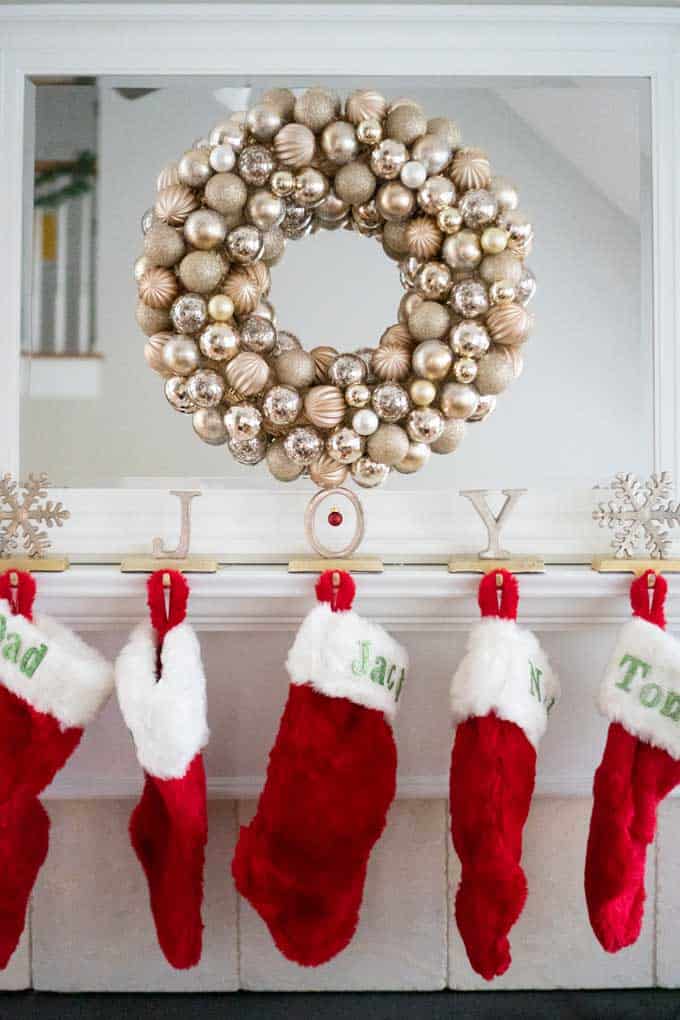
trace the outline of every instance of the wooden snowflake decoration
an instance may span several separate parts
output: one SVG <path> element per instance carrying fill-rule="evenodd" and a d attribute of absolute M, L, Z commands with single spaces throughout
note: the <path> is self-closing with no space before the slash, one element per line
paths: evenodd
<path fill-rule="evenodd" d="M 633 473 L 618 473 L 610 486 L 614 498 L 606 503 L 600 503 L 593 513 L 593 518 L 602 527 L 607 527 L 613 531 L 612 544 L 616 558 L 631 558 L 637 550 L 643 547 L 651 558 L 665 558 L 671 545 L 670 528 L 680 525 L 680 504 L 672 500 L 673 485 L 671 476 L 668 472 L 653 474 L 643 483 Z"/>
<path fill-rule="evenodd" d="M 25 482 L 20 484 L 12 478 L 11 474 L 6 474 L 0 478 L 0 556 L 6 557 L 16 553 L 19 545 L 19 536 L 21 532 L 23 550 L 31 559 L 43 556 L 51 545 L 46 530 L 41 530 L 40 525 L 61 527 L 64 521 L 70 517 L 70 512 L 62 507 L 62 502 L 54 502 L 47 499 L 49 482 L 46 474 L 35 475 L 30 474 Z"/>

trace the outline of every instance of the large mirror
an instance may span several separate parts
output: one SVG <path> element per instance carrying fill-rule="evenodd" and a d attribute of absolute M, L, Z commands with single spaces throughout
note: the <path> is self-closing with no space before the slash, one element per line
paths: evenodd
<path fill-rule="evenodd" d="M 389 96 L 407 94 L 419 100 L 431 115 L 447 115 L 459 122 L 464 140 L 487 149 L 496 172 L 511 174 L 536 228 L 536 245 L 530 263 L 539 283 L 533 306 L 537 324 L 525 352 L 525 370 L 490 418 L 474 428 L 454 456 L 432 458 L 422 474 L 391 478 L 391 487 L 445 490 L 509 484 L 566 486 L 591 485 L 621 466 L 644 473 L 652 469 L 653 415 L 651 184 L 649 123 L 650 91 L 647 79 L 499 78 L 457 79 L 374 81 Z M 96 79 L 35 81 L 35 185 L 33 199 L 33 246 L 25 281 L 27 310 L 22 359 L 21 472 L 46 471 L 57 486 L 140 488 L 194 480 L 223 487 L 276 487 L 263 464 L 251 469 L 237 464 L 223 447 L 204 446 L 194 434 L 189 420 L 167 406 L 160 379 L 143 362 L 144 339 L 134 320 L 133 260 L 141 250 L 140 216 L 153 202 L 156 173 L 235 107 L 241 107 L 272 83 L 203 79 Z M 289 243 L 283 259 L 273 270 L 272 297 L 281 327 L 296 333 L 307 348 L 328 343 L 343 351 L 376 344 L 383 330 L 395 321 L 401 290 L 398 268 L 374 241 L 341 229 Z M 336 79 L 326 82 L 345 93 L 358 83 Z"/>

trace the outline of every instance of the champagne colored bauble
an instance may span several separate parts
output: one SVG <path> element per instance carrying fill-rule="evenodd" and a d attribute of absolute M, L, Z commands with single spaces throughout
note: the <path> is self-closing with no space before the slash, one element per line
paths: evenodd
<path fill-rule="evenodd" d="M 451 304 L 455 312 L 464 317 L 473 318 L 485 315 L 489 308 L 488 296 L 485 286 L 478 281 L 470 279 L 455 284 L 451 293 Z"/>
<path fill-rule="evenodd" d="M 480 229 L 493 222 L 498 211 L 497 202 L 492 193 L 485 189 L 472 189 L 463 194 L 458 203 L 459 210 L 467 227 L 473 229 Z"/>
<path fill-rule="evenodd" d="M 328 192 L 329 188 L 328 180 L 323 173 L 312 167 L 307 167 L 297 174 L 295 180 L 295 188 L 293 194 L 294 201 L 306 209 L 313 208 L 321 203 Z"/>
<path fill-rule="evenodd" d="M 226 241 L 226 248 L 230 259 L 241 265 L 247 265 L 255 262 L 260 258 L 263 248 L 263 240 L 261 231 L 257 227 L 250 225 L 242 225 L 230 231 Z"/>
<path fill-rule="evenodd" d="M 175 227 L 183 224 L 187 218 L 199 205 L 195 192 L 190 188 L 179 184 L 165 188 L 159 192 L 154 208 L 155 219 Z"/>
<path fill-rule="evenodd" d="M 193 251 L 184 257 L 179 266 L 179 273 L 182 283 L 187 290 L 197 292 L 201 294 L 209 293 L 218 287 L 225 273 L 225 263 L 219 255 L 213 252 L 201 251 Z"/>
<path fill-rule="evenodd" d="M 427 120 L 421 109 L 414 105 L 404 105 L 392 110 L 387 117 L 385 127 L 385 132 L 388 137 L 409 146 L 427 132 Z"/>
<path fill-rule="evenodd" d="M 241 322 L 240 341 L 242 349 L 263 355 L 272 352 L 276 341 L 276 330 L 270 319 L 261 315 L 253 314 Z"/>
<path fill-rule="evenodd" d="M 424 297 L 415 291 L 410 291 L 403 295 L 400 301 L 398 312 L 398 319 L 401 324 L 406 324 L 411 314 L 424 302 Z"/>
<path fill-rule="evenodd" d="M 351 470 L 352 477 L 357 484 L 365 488 L 374 488 L 383 484 L 389 475 L 390 469 L 388 465 L 374 461 L 370 457 L 363 456 L 352 465 Z"/>
<path fill-rule="evenodd" d="M 462 357 L 481 358 L 489 348 L 490 342 L 487 330 L 479 322 L 468 320 L 463 320 L 452 328 L 450 335 L 450 345 L 453 352 L 456 356 Z"/>
<path fill-rule="evenodd" d="M 445 299 L 451 290 L 452 280 L 450 269 L 442 262 L 432 261 L 423 265 L 419 270 L 416 276 L 416 285 L 419 292 L 428 300 L 440 300 Z"/>
<path fill-rule="evenodd" d="M 349 408 L 364 408 L 370 403 L 371 393 L 370 387 L 364 383 L 356 383 L 347 387 L 345 391 L 345 400 Z"/>
<path fill-rule="evenodd" d="M 528 335 L 531 323 L 529 314 L 523 306 L 514 303 L 493 305 L 486 318 L 486 327 L 493 341 L 499 344 L 514 344 L 524 342 Z"/>
<path fill-rule="evenodd" d="M 411 220 L 406 228 L 406 236 L 408 253 L 421 260 L 431 259 L 439 253 L 443 239 L 442 233 L 436 223 L 428 216 L 418 216 Z"/>
<path fill-rule="evenodd" d="M 256 268 L 247 266 L 242 269 L 232 270 L 224 281 L 223 290 L 233 303 L 237 315 L 244 316 L 253 313 L 266 290 L 266 286 L 251 269 Z"/>
<path fill-rule="evenodd" d="M 267 454 L 267 442 L 265 436 L 260 434 L 249 439 L 239 441 L 229 440 L 228 447 L 230 452 L 236 461 L 245 465 L 253 465 L 261 462 Z"/>
<path fill-rule="evenodd" d="M 364 437 L 372 435 L 376 431 L 379 426 L 380 422 L 376 413 L 368 407 L 364 407 L 353 414 L 351 421 L 352 429 L 359 435 Z"/>
<path fill-rule="evenodd" d="M 294 113 L 295 99 L 294 93 L 290 89 L 279 87 L 275 87 L 266 91 L 261 99 L 263 103 L 274 108 L 283 120 L 287 121 L 292 119 Z"/>
<path fill-rule="evenodd" d="M 446 237 L 442 247 L 442 256 L 447 265 L 454 270 L 466 270 L 475 268 L 482 261 L 482 251 L 479 239 L 476 233 L 466 229 Z"/>
<path fill-rule="evenodd" d="M 329 346 L 320 346 L 312 349 L 310 353 L 314 361 L 315 367 L 315 372 L 314 381 L 317 383 L 325 383 L 328 378 L 328 369 L 338 355 L 337 349 Z"/>
<path fill-rule="evenodd" d="M 135 261 L 133 269 L 134 279 L 138 285 L 146 270 L 152 265 L 144 254 L 138 257 Z"/>
<path fill-rule="evenodd" d="M 393 221 L 384 223 L 383 232 L 383 249 L 388 256 L 396 261 L 401 261 L 408 252 L 406 232 L 407 230 L 407 221 Z"/>
<path fill-rule="evenodd" d="M 298 417 L 303 405 L 302 399 L 299 393 L 294 387 L 278 384 L 268 390 L 264 398 L 262 406 L 265 419 L 270 423 L 277 426 L 291 425 Z"/>
<path fill-rule="evenodd" d="M 358 149 L 358 143 L 354 126 L 350 122 L 336 121 L 327 125 L 322 132 L 320 141 L 322 153 L 333 163 L 339 166 L 349 163 L 356 156 Z"/>
<path fill-rule="evenodd" d="M 447 308 L 439 302 L 433 301 L 422 301 L 408 317 L 408 329 L 414 340 L 418 341 L 443 338 L 449 331 L 451 323 L 451 315 Z"/>
<path fill-rule="evenodd" d="M 265 142 L 272 140 L 282 126 L 283 118 L 275 106 L 265 103 L 260 103 L 251 108 L 248 112 L 246 118 L 246 125 L 249 131 L 258 141 Z"/>
<path fill-rule="evenodd" d="M 352 428 L 344 426 L 335 429 L 326 440 L 326 450 L 331 459 L 339 463 L 346 465 L 354 462 L 362 455 L 364 442 L 361 436 Z"/>
<path fill-rule="evenodd" d="M 516 189 L 512 182 L 507 178 L 502 176 L 495 176 L 491 178 L 489 189 L 496 198 L 499 211 L 504 212 L 509 212 L 517 209 L 519 202 L 518 194 Z"/>
<path fill-rule="evenodd" d="M 360 357 L 352 354 L 339 354 L 328 368 L 328 378 L 333 385 L 343 388 L 358 383 L 363 383 L 368 375 L 366 365 Z"/>
<path fill-rule="evenodd" d="M 177 278 L 171 270 L 156 266 L 151 266 L 143 274 L 138 284 L 139 298 L 148 306 L 155 309 L 170 307 L 178 293 L 178 285 Z"/>
<path fill-rule="evenodd" d="M 233 113 L 230 118 L 214 127 L 210 133 L 208 139 L 210 146 L 228 145 L 236 152 L 240 151 L 243 146 L 247 133 L 245 127 L 245 115 L 242 113 Z"/>
<path fill-rule="evenodd" d="M 390 423 L 395 423 L 406 416 L 410 408 L 410 402 L 407 392 L 399 383 L 380 383 L 372 392 L 372 405 L 373 409 L 381 420 Z"/>
<path fill-rule="evenodd" d="M 482 279 L 488 284 L 504 281 L 516 286 L 522 277 L 522 263 L 518 257 L 507 251 L 503 251 L 497 254 L 486 255 L 480 264 L 479 273 Z"/>
<path fill-rule="evenodd" d="M 452 151 L 445 137 L 440 134 L 425 133 L 413 146 L 411 150 L 411 157 L 424 166 L 428 176 L 433 176 L 441 173 L 451 160 Z"/>
<path fill-rule="evenodd" d="M 275 166 L 274 155 L 269 147 L 259 144 L 253 144 L 244 148 L 238 158 L 238 171 L 241 177 L 249 186 L 262 186 L 267 182 Z"/>
<path fill-rule="evenodd" d="M 533 272 L 524 266 L 520 280 L 517 286 L 517 298 L 522 305 L 527 305 L 534 297 L 536 290 L 536 281 Z"/>
<path fill-rule="evenodd" d="M 286 453 L 283 444 L 282 440 L 276 440 L 269 447 L 266 454 L 267 465 L 272 476 L 278 480 L 284 482 L 290 482 L 298 479 L 304 469 L 303 466 L 290 459 Z"/>
<path fill-rule="evenodd" d="M 499 213 L 497 221 L 498 226 L 506 230 L 509 235 L 507 249 L 523 259 L 532 251 L 533 237 L 533 227 L 524 214 L 517 210 Z"/>
<path fill-rule="evenodd" d="M 142 233 L 145 234 L 149 231 L 156 220 L 153 208 L 149 208 L 144 213 L 141 219 L 141 225 Z"/>
<path fill-rule="evenodd" d="M 412 409 L 407 419 L 406 425 L 408 436 L 413 442 L 430 444 L 436 441 L 441 435 L 444 428 L 444 418 L 439 411 L 431 407 Z"/>
<path fill-rule="evenodd" d="M 481 395 L 495 395 L 504 391 L 515 378 L 515 368 L 511 348 L 500 345 L 493 345 L 484 358 L 479 362 L 475 385 Z"/>
<path fill-rule="evenodd" d="M 193 248 L 204 250 L 211 250 L 224 243 L 226 235 L 226 223 L 224 217 L 214 210 L 204 208 L 193 212 L 189 215 L 184 225 L 184 234 L 187 241 Z"/>
<path fill-rule="evenodd" d="M 443 137 L 452 151 L 459 146 L 461 137 L 459 128 L 453 121 L 445 117 L 435 117 L 428 120 L 427 129 L 429 134 L 438 135 Z"/>
<path fill-rule="evenodd" d="M 363 121 L 370 119 L 382 120 L 386 114 L 387 104 L 384 95 L 372 89 L 355 90 L 347 99 L 345 110 L 346 117 L 352 124 L 357 125 Z"/>
<path fill-rule="evenodd" d="M 492 305 L 513 303 L 517 296 L 517 289 L 508 281 L 502 280 L 491 284 L 489 287 L 489 300 Z"/>
<path fill-rule="evenodd" d="M 228 434 L 223 421 L 223 416 L 219 410 L 212 408 L 202 408 L 194 412 L 192 422 L 195 433 L 208 445 L 222 445 L 227 442 Z"/>
<path fill-rule="evenodd" d="M 374 194 L 376 187 L 376 178 L 368 165 L 357 160 L 346 164 L 339 169 L 334 179 L 334 189 L 339 198 L 350 205 L 360 205 L 370 201 Z"/>
<path fill-rule="evenodd" d="M 343 420 L 347 408 L 342 391 L 337 387 L 329 385 L 320 385 L 310 388 L 304 399 L 304 409 L 306 416 L 311 423 L 321 429 L 329 429 L 335 427 Z"/>
<path fill-rule="evenodd" d="M 453 206 L 448 206 L 439 210 L 436 217 L 437 225 L 444 234 L 449 235 L 457 233 L 460 231 L 463 225 L 463 219 L 457 207 Z"/>
<path fill-rule="evenodd" d="M 430 215 L 436 216 L 441 210 L 452 205 L 456 197 L 455 187 L 449 179 L 440 175 L 430 176 L 418 191 L 418 203 L 423 210 Z"/>
<path fill-rule="evenodd" d="M 285 167 L 296 168 L 301 168 L 309 165 L 313 159 L 315 148 L 315 140 L 313 132 L 303 124 L 294 124 L 290 123 L 283 127 L 276 136 L 273 143 L 274 151 L 278 163 Z"/>
<path fill-rule="evenodd" d="M 216 173 L 230 172 L 234 167 L 236 163 L 236 155 L 234 150 L 230 144 L 223 144 L 212 148 L 209 157 L 209 161 L 212 168 Z"/>
<path fill-rule="evenodd" d="M 451 179 L 459 190 L 480 189 L 486 188 L 490 181 L 490 167 L 488 158 L 482 150 L 470 146 L 458 149 L 453 159 L 450 171 Z"/>
<path fill-rule="evenodd" d="M 220 213 L 229 216 L 241 212 L 247 200 L 248 192 L 246 184 L 235 172 L 216 173 L 208 182 L 204 191 L 204 198 L 206 205 Z"/>
<path fill-rule="evenodd" d="M 426 181 L 428 173 L 423 163 L 415 159 L 411 159 L 405 163 L 400 172 L 400 179 L 402 184 L 413 190 L 418 190 Z"/>
<path fill-rule="evenodd" d="M 380 339 L 379 344 L 382 347 L 398 347 L 403 349 L 409 351 L 413 345 L 413 339 L 410 334 L 407 327 L 404 323 L 396 323 L 385 330 Z"/>
<path fill-rule="evenodd" d="M 323 450 L 323 442 L 318 432 L 314 428 L 307 426 L 293 428 L 284 439 L 284 450 L 289 458 L 300 465 L 307 466 L 317 459 Z"/>
<path fill-rule="evenodd" d="M 221 322 L 213 322 L 203 329 L 199 337 L 199 345 L 201 353 L 211 361 L 231 361 L 239 351 L 239 335 L 237 331 L 232 325 Z"/>
<path fill-rule="evenodd" d="M 249 352 L 241 352 L 229 362 L 225 371 L 225 376 L 228 383 L 233 389 L 245 396 L 254 396 L 260 393 L 265 387 L 269 378 L 269 367 L 264 359 L 260 355 Z"/>
<path fill-rule="evenodd" d="M 453 359 L 452 353 L 448 346 L 438 340 L 427 340 L 420 343 L 413 352 L 412 362 L 414 372 L 423 379 L 431 381 L 438 381 L 444 379 L 450 371 Z"/>
<path fill-rule="evenodd" d="M 209 160 L 209 156 L 206 151 L 194 149 L 189 151 L 183 155 L 178 164 L 178 175 L 180 183 L 191 188 L 203 187 L 213 173 Z"/>
<path fill-rule="evenodd" d="M 386 138 L 372 149 L 370 157 L 371 167 L 376 176 L 389 180 L 397 178 L 408 159 L 408 151 L 402 143 L 392 139 Z"/>
<path fill-rule="evenodd" d="M 298 338 L 293 334 L 288 331 L 278 329 L 276 342 L 272 354 L 272 358 L 277 358 L 283 353 L 290 350 L 301 348 L 301 344 Z"/>
<path fill-rule="evenodd" d="M 210 369 L 199 369 L 190 376 L 187 383 L 187 392 L 191 400 L 200 408 L 209 408 L 216 407 L 220 402 L 224 393 L 224 381 L 218 373 Z"/>
<path fill-rule="evenodd" d="M 318 458 L 310 464 L 308 470 L 310 479 L 319 487 L 329 489 L 338 487 L 344 484 L 348 473 L 348 467 L 334 459 L 326 452 L 322 452 Z"/>
<path fill-rule="evenodd" d="M 373 118 L 369 118 L 360 122 L 357 126 L 357 138 L 360 143 L 370 146 L 376 145 L 383 139 L 383 129 L 380 120 Z"/>
<path fill-rule="evenodd" d="M 185 251 L 185 245 L 181 234 L 174 228 L 164 223 L 154 223 L 144 237 L 144 256 L 150 266 L 171 267 L 181 259 Z"/>
<path fill-rule="evenodd" d="M 472 386 L 456 382 L 446 382 L 441 390 L 439 403 L 442 413 L 446 418 L 467 419 L 475 412 L 479 401 L 479 392 Z"/>
<path fill-rule="evenodd" d="M 405 430 L 396 424 L 381 424 L 378 428 L 367 440 L 367 449 L 368 455 L 372 460 L 392 466 L 396 465 L 406 456 L 409 446 L 409 438 Z"/>
<path fill-rule="evenodd" d="M 216 294 L 210 300 L 208 304 L 208 313 L 212 319 L 221 322 L 226 322 L 232 319 L 234 312 L 234 305 L 232 300 L 226 294 Z"/>
<path fill-rule="evenodd" d="M 265 231 L 279 224 L 283 218 L 285 209 L 282 199 L 266 190 L 258 190 L 251 195 L 247 203 L 247 213 L 251 223 L 261 231 Z"/>
<path fill-rule="evenodd" d="M 176 331 L 181 334 L 189 334 L 199 332 L 207 321 L 207 305 L 205 300 L 200 294 L 184 293 L 177 298 L 171 309 L 171 318 Z"/>
<path fill-rule="evenodd" d="M 252 438 L 260 434 L 262 427 L 262 416 L 258 408 L 250 403 L 233 404 L 224 415 L 224 424 L 228 433 L 230 440 L 238 442 Z"/>
<path fill-rule="evenodd" d="M 336 229 L 343 226 L 347 223 L 349 216 L 349 204 L 341 199 L 334 191 L 330 191 L 318 206 L 316 206 L 314 213 L 317 223 L 327 229 Z"/>
<path fill-rule="evenodd" d="M 270 265 L 274 265 L 280 261 L 285 249 L 286 241 L 285 237 L 279 226 L 275 226 L 263 231 L 262 235 L 263 239 L 262 261 Z"/>
<path fill-rule="evenodd" d="M 436 386 L 430 381 L 426 379 L 415 379 L 410 383 L 409 390 L 409 395 L 413 404 L 419 407 L 429 406 L 435 399 L 437 392 Z"/>
<path fill-rule="evenodd" d="M 165 364 L 162 357 L 164 346 L 174 335 L 168 332 L 161 332 L 151 336 L 147 341 L 144 348 L 144 356 L 148 365 L 152 370 L 161 375 L 170 375 L 172 373 Z"/>
<path fill-rule="evenodd" d="M 197 410 L 197 406 L 188 394 L 186 378 L 178 376 L 172 376 L 165 381 L 164 392 L 167 400 L 176 411 L 187 414 L 192 414 Z"/>
<path fill-rule="evenodd" d="M 496 408 L 497 404 L 497 400 L 496 396 L 490 394 L 481 396 L 480 397 L 477 409 L 474 413 L 468 420 L 474 422 L 481 421 L 490 415 Z"/>
<path fill-rule="evenodd" d="M 430 457 L 430 448 L 427 444 L 421 443 L 410 442 L 407 454 L 399 464 L 395 465 L 395 470 L 402 474 L 411 474 L 417 472 L 426 464 Z"/>
<path fill-rule="evenodd" d="M 461 418 L 450 418 L 445 422 L 443 430 L 439 438 L 430 445 L 431 451 L 436 454 L 448 454 L 456 450 L 462 441 L 466 431 L 466 424 Z"/>
<path fill-rule="evenodd" d="M 313 384 L 316 369 L 314 360 L 310 353 L 298 348 L 284 352 L 276 359 L 275 366 L 276 375 L 279 382 L 293 387 L 297 389 L 303 389 Z"/>
<path fill-rule="evenodd" d="M 397 181 L 390 181 L 381 186 L 376 197 L 376 206 L 381 216 L 388 221 L 403 221 L 411 215 L 415 206 L 415 199 L 412 191 Z"/>
<path fill-rule="evenodd" d="M 402 381 L 409 376 L 411 365 L 410 350 L 401 345 L 380 345 L 372 351 L 371 368 L 376 378 L 382 381 Z"/>
<path fill-rule="evenodd" d="M 313 227 L 313 212 L 306 207 L 295 202 L 292 199 L 286 202 L 284 218 L 282 222 L 281 227 L 285 237 L 289 239 L 296 240 L 306 236 L 310 233 Z"/>
<path fill-rule="evenodd" d="M 159 193 L 165 189 L 179 184 L 178 161 L 170 161 L 160 172 L 157 179 L 157 190 Z"/>
<path fill-rule="evenodd" d="M 318 133 L 335 118 L 339 106 L 337 97 L 327 90 L 319 87 L 312 87 L 296 98 L 294 109 L 294 118 L 297 123 L 304 125 L 314 133 Z"/>
<path fill-rule="evenodd" d="M 478 367 L 478 363 L 475 359 L 469 358 L 458 358 L 453 365 L 453 377 L 457 382 L 467 384 L 472 383 L 476 378 Z"/>
<path fill-rule="evenodd" d="M 489 255 L 497 255 L 503 252 L 507 245 L 509 236 L 508 232 L 498 227 L 491 226 L 486 228 L 483 232 L 480 239 L 482 250 Z"/>
<path fill-rule="evenodd" d="M 136 308 L 136 320 L 143 333 L 150 337 L 156 334 L 168 331 L 171 325 L 171 319 L 166 309 L 153 309 L 139 301 Z"/>

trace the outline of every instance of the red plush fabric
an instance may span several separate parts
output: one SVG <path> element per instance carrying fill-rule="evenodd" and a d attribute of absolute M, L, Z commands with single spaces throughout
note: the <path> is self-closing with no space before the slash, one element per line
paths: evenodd
<path fill-rule="evenodd" d="M 605 950 L 613 953 L 634 943 L 640 934 L 644 913 L 645 890 L 644 877 L 647 847 L 655 837 L 658 804 L 680 781 L 680 763 L 664 750 L 641 741 L 618 723 L 612 723 L 609 728 L 604 754 L 594 778 L 593 805 L 586 855 L 585 891 L 589 917 L 594 933 Z M 648 572 L 631 584 L 631 603 L 634 614 L 665 628 L 664 604 L 668 584 L 661 575 L 656 576 L 651 604 L 649 600 Z"/>
<path fill-rule="evenodd" d="M 520 727 L 492 713 L 468 719 L 457 726 L 450 767 L 450 799 L 452 840 L 461 863 L 461 879 L 456 896 L 455 909 L 456 922 L 473 969 L 487 980 L 503 974 L 512 962 L 508 934 L 522 912 L 527 894 L 527 883 L 521 866 L 522 832 L 529 810 L 535 782 L 536 751 Z M 506 570 L 489 572 L 480 583 L 478 599 L 482 615 L 516 619 L 519 596 L 517 578 Z M 498 572 L 503 576 L 500 593 L 495 582 Z"/>
<path fill-rule="evenodd" d="M 162 780 L 146 773 L 143 795 L 130 819 L 130 832 L 132 844 L 146 874 L 159 945 L 170 964 L 179 970 L 195 966 L 201 958 L 203 925 L 201 915 L 206 837 L 207 833 L 206 784 L 202 757 L 199 753 L 192 761 L 185 776 L 180 779 Z"/>
<path fill-rule="evenodd" d="M 266 782 L 251 824 L 242 828 L 231 868 L 237 888 L 264 919 L 280 952 L 289 959 L 303 966 L 317 966 L 330 960 L 350 943 L 358 922 L 368 860 L 372 848 L 384 829 L 387 811 L 395 795 L 397 755 L 391 728 L 381 712 L 358 705 L 345 698 L 330 698 L 308 685 L 291 685 L 276 740 L 270 755 Z M 331 572 L 325 572 L 316 588 L 320 601 L 328 601 L 338 612 L 351 607 L 355 583 L 343 571 L 334 597 Z"/>

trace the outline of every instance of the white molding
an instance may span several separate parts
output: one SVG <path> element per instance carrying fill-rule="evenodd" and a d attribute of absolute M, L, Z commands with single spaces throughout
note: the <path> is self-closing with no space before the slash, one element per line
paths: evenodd
<path fill-rule="evenodd" d="M 527 5 L 121 4 L 15 4 L 0 8 L 0 133 L 4 149 L 0 169 L 0 214 L 3 224 L 0 270 L 7 298 L 0 341 L 5 383 L 0 409 L 0 469 L 17 472 L 19 465 L 19 358 L 21 334 L 22 219 L 20 197 L 25 176 L 23 143 L 24 85 L 28 76 L 42 74 L 276 76 L 312 77 L 316 75 L 404 77 L 443 75 L 577 75 L 649 77 L 652 107 L 654 291 L 654 459 L 656 468 L 672 468 L 680 479 L 677 402 L 680 391 L 680 360 L 676 355 L 680 294 L 677 277 L 680 216 L 675 169 L 680 146 L 680 10 L 673 8 Z M 215 491 L 199 510 L 201 549 L 228 558 L 283 557 L 303 550 L 302 511 L 312 489 L 279 487 L 276 491 L 257 489 Z M 479 528 L 470 511 L 454 506 L 455 492 L 400 492 L 397 479 L 387 492 L 366 494 L 369 532 L 365 550 L 393 558 L 441 558 L 454 551 L 479 548 Z M 59 494 L 74 512 L 71 522 L 56 536 L 55 549 L 85 558 L 112 557 L 145 549 L 152 535 L 176 528 L 174 516 L 141 488 L 116 489 L 75 489 Z M 535 489 L 533 503 L 520 505 L 508 533 L 510 549 L 576 558 L 599 550 L 606 542 L 590 521 L 582 496 L 573 488 L 560 496 Z M 251 513 L 258 496 L 264 512 Z M 512 485 L 523 484 L 515 466 Z M 427 536 L 416 524 L 427 518 Z M 277 518 L 276 535 L 272 535 L 271 518 Z"/>

